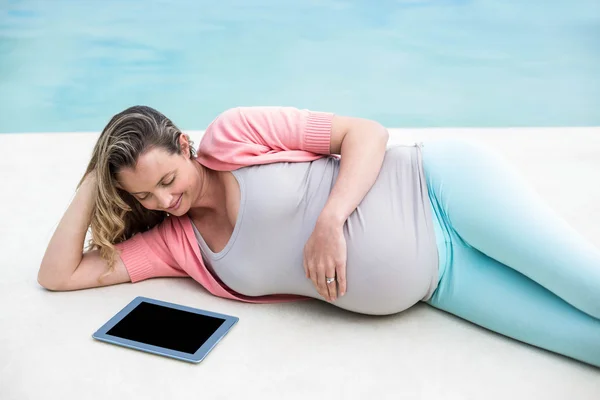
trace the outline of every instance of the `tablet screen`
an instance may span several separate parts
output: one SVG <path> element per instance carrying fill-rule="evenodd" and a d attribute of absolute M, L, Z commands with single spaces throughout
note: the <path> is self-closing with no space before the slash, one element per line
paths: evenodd
<path fill-rule="evenodd" d="M 108 335 L 191 354 L 195 353 L 226 320 L 223 319 L 199 314 L 145 302 L 142 302 L 106 333 Z"/>

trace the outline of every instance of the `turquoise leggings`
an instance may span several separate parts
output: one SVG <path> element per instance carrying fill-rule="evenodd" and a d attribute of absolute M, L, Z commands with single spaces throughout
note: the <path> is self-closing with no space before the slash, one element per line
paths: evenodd
<path fill-rule="evenodd" d="M 508 337 L 600 367 L 600 250 L 571 227 L 552 210 L 528 184 L 519 172 L 497 153 L 482 145 L 454 139 L 447 139 L 422 143 L 424 169 L 434 216 L 434 223 L 440 260 L 440 284 L 428 304 Z"/>

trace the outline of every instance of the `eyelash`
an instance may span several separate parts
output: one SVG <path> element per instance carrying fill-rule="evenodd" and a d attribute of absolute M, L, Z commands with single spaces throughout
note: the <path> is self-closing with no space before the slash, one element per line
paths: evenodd
<path fill-rule="evenodd" d="M 162 186 L 166 187 L 170 185 L 174 182 L 176 176 L 173 176 L 173 177 L 170 182 L 166 183 L 163 183 Z"/>
<path fill-rule="evenodd" d="M 163 187 L 167 187 L 173 183 L 176 177 L 176 175 L 174 175 L 170 182 L 161 184 Z M 139 199 L 141 201 L 146 201 L 144 200 L 148 199 L 149 195 L 147 195 L 142 198 L 141 196 Z"/>

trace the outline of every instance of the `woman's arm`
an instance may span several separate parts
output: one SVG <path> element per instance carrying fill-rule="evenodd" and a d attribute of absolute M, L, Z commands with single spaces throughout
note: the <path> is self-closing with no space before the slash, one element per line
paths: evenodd
<path fill-rule="evenodd" d="M 339 175 L 324 209 L 318 220 L 328 224 L 343 225 L 349 216 L 358 206 L 373 185 L 381 169 L 389 137 L 387 129 L 375 121 L 349 117 L 334 116 L 332 123 L 331 141 L 330 148 L 331 154 L 341 154 Z"/>
<path fill-rule="evenodd" d="M 100 280 L 101 276 L 107 271 L 107 262 L 101 258 L 98 251 L 93 251 L 83 254 L 85 236 L 90 223 L 96 192 L 96 183 L 91 173 L 83 182 L 60 222 L 50 241 L 42 261 L 38 275 L 38 282 L 44 287 L 51 290 L 73 290 L 121 283 L 130 281 L 129 276 L 121 259 L 117 258 L 113 272 Z"/>
<path fill-rule="evenodd" d="M 374 121 L 357 118 L 334 116 L 332 124 L 330 148 L 331 154 L 341 154 L 339 174 L 327 202 L 318 219 L 315 228 L 304 249 L 304 265 L 306 276 L 311 279 L 321 295 L 330 302 L 336 299 L 338 289 L 335 284 L 326 284 L 326 277 L 336 277 L 340 295 L 344 295 L 346 291 L 346 246 L 343 230 L 344 223 L 352 212 L 356 209 L 373 185 L 381 169 L 389 136 L 388 131 L 380 124 Z"/>

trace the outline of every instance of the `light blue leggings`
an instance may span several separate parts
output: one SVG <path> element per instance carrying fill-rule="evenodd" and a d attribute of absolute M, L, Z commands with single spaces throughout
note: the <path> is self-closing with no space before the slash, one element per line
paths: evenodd
<path fill-rule="evenodd" d="M 600 367 L 600 250 L 592 244 L 560 218 L 533 190 L 518 171 L 496 152 L 482 145 L 454 139 L 425 142 L 422 146 L 424 168 L 434 215 L 434 222 L 440 261 L 440 284 L 428 304 L 501 334 Z"/>

